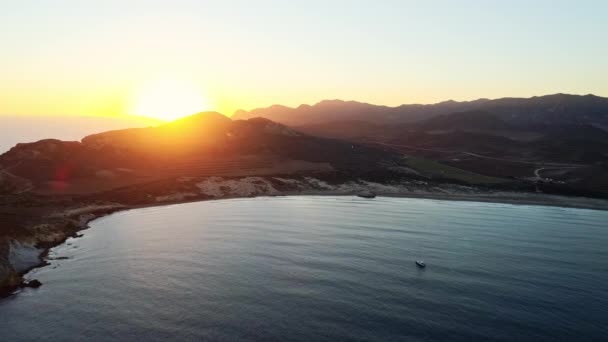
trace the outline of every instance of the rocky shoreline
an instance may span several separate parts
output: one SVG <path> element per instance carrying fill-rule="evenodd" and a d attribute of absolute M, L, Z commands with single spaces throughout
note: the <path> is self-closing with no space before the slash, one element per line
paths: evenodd
<path fill-rule="evenodd" d="M 45 216 L 40 218 L 41 223 L 33 228 L 40 229 L 42 233 L 30 236 L 10 238 L 0 242 L 0 298 L 9 295 L 22 287 L 37 287 L 41 285 L 33 280 L 29 282 L 22 277 L 35 268 L 43 267 L 48 265 L 47 257 L 50 249 L 63 243 L 69 238 L 81 236 L 80 231 L 88 228 L 88 223 L 93 220 L 119 210 L 128 209 L 120 204 L 111 207 L 105 206 L 82 208 L 82 212 L 74 215 L 68 210 L 62 214 L 63 220 L 50 224 L 44 223 Z"/>
<path fill-rule="evenodd" d="M 355 195 L 363 191 L 371 192 L 379 196 L 389 196 L 448 200 L 490 202 L 533 205 L 541 205 L 608 210 L 608 200 L 579 197 L 571 197 L 510 190 L 500 190 L 452 184 L 431 183 L 418 180 L 397 181 L 382 183 L 359 179 L 348 181 L 334 181 L 312 177 L 275 177 L 182 177 L 157 183 L 130 187 L 88 196 L 66 204 L 50 204 L 45 213 L 27 224 L 27 234 L 6 238 L 0 241 L 0 296 L 5 296 L 15 292 L 19 287 L 38 285 L 26 283 L 23 276 L 32 269 L 47 265 L 46 259 L 49 249 L 62 243 L 70 237 L 77 237 L 79 231 L 88 228 L 88 224 L 93 220 L 117 211 L 146 207 L 207 200 L 264 196 L 317 195 Z"/>

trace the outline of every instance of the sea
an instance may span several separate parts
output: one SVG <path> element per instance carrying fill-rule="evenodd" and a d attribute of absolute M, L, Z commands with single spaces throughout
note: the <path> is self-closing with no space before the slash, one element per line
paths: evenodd
<path fill-rule="evenodd" d="M 40 289 L 26 289 L 0 301 L 0 341 L 608 341 L 608 211 L 539 206 L 380 197 L 371 199 L 343 196 L 295 196 L 218 200 L 123 211 L 93 221 L 80 238 L 73 238 L 49 252 L 50 265 L 30 272 L 26 277 L 42 281 Z M 416 267 L 415 260 L 424 260 L 426 268 Z"/>

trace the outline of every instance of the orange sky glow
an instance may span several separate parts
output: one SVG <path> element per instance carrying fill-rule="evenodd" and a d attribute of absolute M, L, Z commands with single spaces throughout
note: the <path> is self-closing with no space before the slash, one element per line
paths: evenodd
<path fill-rule="evenodd" d="M 417 1 L 335 2 L 310 1 L 298 6 L 286 2 L 272 1 L 251 2 L 247 1 L 216 2 L 194 1 L 148 2 L 110 0 L 99 2 L 57 0 L 40 2 L 16 1 L 2 6 L 0 25 L 0 115 L 44 115 L 143 116 L 166 120 L 201 111 L 214 110 L 230 116 L 237 109 L 250 109 L 278 104 L 293 106 L 315 103 L 325 99 L 344 99 L 393 106 L 408 103 L 433 103 L 448 100 L 471 100 L 479 98 L 522 97 L 559 93 L 607 95 L 608 44 L 601 44 L 608 29 L 608 21 L 600 14 L 608 12 L 607 1 L 586 6 L 575 2 L 536 1 L 490 2 L 469 1 L 428 4 Z"/>

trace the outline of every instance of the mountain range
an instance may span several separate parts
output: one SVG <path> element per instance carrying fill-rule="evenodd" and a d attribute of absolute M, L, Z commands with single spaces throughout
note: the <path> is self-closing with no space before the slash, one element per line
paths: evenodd
<path fill-rule="evenodd" d="M 304 105 L 294 108 L 276 105 L 265 108 L 254 109 L 250 111 L 239 110 L 234 113 L 233 119 L 246 119 L 254 117 L 264 117 L 277 122 L 292 126 L 300 126 L 334 122 L 351 121 L 361 121 L 381 125 L 417 122 L 437 116 L 466 111 L 484 111 L 493 113 L 506 122 L 516 125 L 523 126 L 533 124 L 553 125 L 560 124 L 591 124 L 608 125 L 608 98 L 599 97 L 594 95 L 583 95 L 556 94 L 527 98 L 480 99 L 472 101 L 459 102 L 450 100 L 434 104 L 406 104 L 395 107 L 382 106 L 352 101 L 330 100 L 325 100 L 313 105 Z"/>
<path fill-rule="evenodd" d="M 201 113 L 159 126 L 119 130 L 90 135 L 79 141 L 68 142 L 50 139 L 29 143 L 19 144 L 0 157 L 0 188 L 18 192 L 28 188 L 42 193 L 65 192 L 85 193 L 174 176 L 278 174 L 296 172 L 333 171 L 360 174 L 408 164 L 402 158 L 409 156 L 426 159 L 467 172 L 503 179 L 516 179 L 534 181 L 550 181 L 585 191 L 608 192 L 608 131 L 608 99 L 591 95 L 584 96 L 557 94 L 526 99 L 510 98 L 464 102 L 447 101 L 432 105 L 406 105 L 390 107 L 334 100 L 321 102 L 313 106 L 302 105 L 296 108 L 274 106 L 249 112 L 239 111 L 231 118 L 215 112 Z"/>
<path fill-rule="evenodd" d="M 529 98 L 482 99 L 464 102 L 448 101 L 427 105 L 403 105 L 396 107 L 379 106 L 351 101 L 322 101 L 312 106 L 304 105 L 294 108 L 279 106 L 236 112 L 233 118 L 262 117 L 289 125 L 296 130 L 310 135 L 328 138 L 341 139 L 370 146 L 382 146 L 409 155 L 428 159 L 457 168 L 489 176 L 508 178 L 523 178 L 547 181 L 595 191 L 608 192 L 608 98 L 588 95 L 555 94 Z"/>

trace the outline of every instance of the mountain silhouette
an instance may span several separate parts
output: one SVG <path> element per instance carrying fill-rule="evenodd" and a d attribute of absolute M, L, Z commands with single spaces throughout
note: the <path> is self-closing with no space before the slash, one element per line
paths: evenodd
<path fill-rule="evenodd" d="M 302 105 L 296 108 L 275 105 L 267 108 L 260 108 L 249 111 L 239 110 L 234 113 L 233 119 L 245 119 L 255 117 L 264 117 L 274 121 L 293 126 L 301 126 L 346 121 L 360 121 L 378 124 L 395 124 L 417 122 L 437 116 L 450 114 L 455 112 L 480 111 L 491 113 L 507 123 L 521 126 L 539 124 L 557 125 L 562 124 L 598 124 L 608 126 L 608 98 L 591 95 L 580 96 L 580 95 L 556 94 L 529 98 L 502 98 L 493 100 L 483 99 L 462 102 L 452 101 L 446 101 L 434 104 L 408 104 L 395 107 L 380 106 L 352 101 L 330 100 L 322 101 L 312 106 Z"/>

